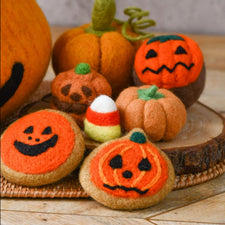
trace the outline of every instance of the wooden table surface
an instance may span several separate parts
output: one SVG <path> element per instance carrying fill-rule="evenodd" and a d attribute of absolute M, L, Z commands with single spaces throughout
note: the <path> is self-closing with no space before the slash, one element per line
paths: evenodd
<path fill-rule="evenodd" d="M 132 211 L 120 211 L 107 208 L 90 199 L 15 199 L 5 198 L 1 199 L 1 225 L 12 224 L 55 224 L 64 224 L 68 225 L 70 224 L 113 225 L 118 224 L 122 225 L 129 224 L 148 225 L 152 224 L 163 225 L 167 224 L 180 225 L 219 224 L 225 224 L 225 174 L 203 184 L 198 185 L 184 189 L 174 191 L 169 194 L 166 199 L 157 205 L 147 209 Z M 196 41 L 202 50 L 205 60 L 207 76 L 205 88 L 199 100 L 206 105 L 225 116 L 225 36 L 188 35 Z M 52 27 L 52 33 L 53 43 L 60 34 L 69 28 Z M 45 80 L 52 80 L 55 76 L 50 65 L 46 75 Z"/>

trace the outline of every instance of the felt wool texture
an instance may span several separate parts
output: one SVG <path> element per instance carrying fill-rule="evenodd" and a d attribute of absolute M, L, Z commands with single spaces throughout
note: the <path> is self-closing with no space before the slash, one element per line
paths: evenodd
<path fill-rule="evenodd" d="M 86 33 L 85 28 L 89 27 L 89 23 L 80 27 L 71 29 L 64 33 L 59 37 L 54 45 L 53 50 L 53 54 L 52 58 L 53 66 L 55 73 L 57 74 L 61 72 L 69 70 L 73 68 L 78 64 L 84 62 L 90 64 L 91 68 L 96 71 L 102 74 L 108 81 L 112 87 L 113 92 L 113 96 L 117 96 L 123 89 L 129 86 L 133 83 L 132 78 L 132 69 L 134 60 L 135 50 L 136 48 L 117 31 L 105 33 L 100 37 L 99 37 L 94 34 Z M 121 30 L 121 26 L 115 24 L 114 26 L 116 30 Z"/>
<path fill-rule="evenodd" d="M 84 161 L 81 167 L 79 177 L 81 185 L 88 194 L 97 201 L 111 208 L 131 210 L 136 209 L 145 208 L 155 204 L 162 200 L 172 189 L 175 177 L 174 170 L 172 164 L 166 155 L 149 141 L 143 130 L 135 128 L 124 137 L 107 142 L 94 149 L 88 157 Z M 133 134 L 138 134 L 134 139 Z"/>
<path fill-rule="evenodd" d="M 86 114 L 86 118 L 84 122 L 84 129 L 87 135 L 94 140 L 101 142 L 103 142 L 120 137 L 121 133 L 120 120 L 120 116 L 115 103 L 111 98 L 105 95 L 100 95 L 94 100 L 88 109 Z"/>
<path fill-rule="evenodd" d="M 119 125 L 120 123 L 120 116 L 118 111 L 111 112 L 105 113 L 99 113 L 92 110 L 90 106 L 87 110 L 86 115 L 86 119 L 90 122 L 96 125 L 103 126 L 108 126 Z"/>
<path fill-rule="evenodd" d="M 136 127 L 144 129 L 144 130 L 152 141 L 167 140 L 174 138 L 184 126 L 186 122 L 187 113 L 184 105 L 178 97 L 168 90 L 161 88 L 157 90 L 155 89 L 157 97 L 157 92 L 161 93 L 164 97 L 157 99 L 152 99 L 148 100 L 140 99 L 138 94 L 138 90 L 145 90 L 147 93 L 149 88 L 156 88 L 153 86 L 145 85 L 140 87 L 130 87 L 121 92 L 116 101 L 117 106 L 121 117 L 121 123 L 125 130 L 129 131 Z"/>
<path fill-rule="evenodd" d="M 104 126 L 100 125 L 96 125 L 90 122 L 86 119 L 84 121 L 84 130 L 87 135 L 92 139 L 99 142 L 104 142 L 120 137 L 121 133 L 121 127 L 118 123 L 118 125 Z"/>
<path fill-rule="evenodd" d="M 46 72 L 49 62 L 51 51 L 51 37 L 50 28 L 46 19 L 43 13 L 35 0 L 25 1 L 3 0 L 1 3 L 2 14 L 1 12 L 1 58 L 0 93 L 1 121 L 5 120 L 8 116 L 27 100 L 36 89 L 41 82 Z"/>
<path fill-rule="evenodd" d="M 101 113 L 105 113 L 117 111 L 117 108 L 115 102 L 109 97 L 105 95 L 101 95 L 97 97 L 92 103 L 90 107 L 92 110 L 93 111 Z"/>
<path fill-rule="evenodd" d="M 71 173 L 79 164 L 83 157 L 85 147 L 84 146 L 84 141 L 80 130 L 74 120 L 69 115 L 59 111 L 53 110 L 42 110 L 23 117 L 11 124 L 1 136 L 1 173 L 8 180 L 19 184 L 31 186 L 37 186 L 52 183 Z"/>
<path fill-rule="evenodd" d="M 53 98 L 52 97 L 51 107 L 64 111 L 68 113 L 73 117 L 80 127 L 83 127 L 83 121 L 85 117 L 86 111 L 88 107 L 97 96 L 102 95 L 106 95 L 111 96 L 112 92 L 111 86 L 105 78 L 100 74 L 92 70 L 88 73 L 84 74 L 77 74 L 74 70 L 70 70 L 61 73 L 54 79 L 51 86 L 51 90 Z"/>
<path fill-rule="evenodd" d="M 181 35 L 167 35 L 165 36 L 161 36 L 145 41 L 136 53 L 134 67 L 139 80 L 144 84 L 148 84 L 150 85 L 154 84 L 160 87 L 168 89 L 186 86 L 191 83 L 195 81 L 198 77 L 203 67 L 203 55 L 197 43 L 188 37 Z"/>

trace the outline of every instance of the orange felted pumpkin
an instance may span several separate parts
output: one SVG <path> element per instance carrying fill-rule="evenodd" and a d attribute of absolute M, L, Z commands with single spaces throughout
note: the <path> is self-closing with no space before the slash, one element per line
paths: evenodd
<path fill-rule="evenodd" d="M 197 43 L 188 37 L 181 35 L 166 35 L 160 36 L 145 41 L 136 53 L 134 66 L 135 68 L 134 81 L 137 86 L 145 84 L 150 85 L 156 85 L 161 88 L 165 88 L 170 90 L 182 100 L 186 107 L 191 106 L 199 97 L 203 90 L 205 82 L 205 69 L 203 61 L 203 55 Z"/>
<path fill-rule="evenodd" d="M 125 129 L 128 131 L 136 127 L 138 128 L 142 128 L 150 138 L 152 141 L 167 140 L 171 139 L 176 136 L 178 132 L 182 129 L 186 121 L 186 110 L 184 105 L 178 97 L 168 90 L 164 89 L 158 89 L 155 85 L 151 86 L 146 85 L 139 87 L 130 87 L 121 92 L 116 101 L 116 104 L 120 113 L 121 118 L 121 122 Z"/>
<path fill-rule="evenodd" d="M 133 83 L 132 78 L 132 70 L 135 52 L 137 46 L 133 46 L 131 42 L 126 39 L 121 33 L 121 26 L 115 22 L 112 22 L 115 14 L 115 5 L 114 0 L 96 0 L 93 9 L 91 26 L 88 24 L 69 30 L 62 34 L 57 40 L 54 46 L 52 59 L 54 71 L 57 74 L 61 72 L 69 70 L 73 68 L 78 64 L 82 62 L 90 64 L 91 68 L 105 76 L 112 87 L 114 97 L 118 95 L 119 92 Z M 133 36 L 135 36 L 134 32 L 127 32 Z"/>
<path fill-rule="evenodd" d="M 70 114 L 76 121 L 80 127 L 83 127 L 83 121 L 85 118 L 86 111 L 88 107 L 97 96 L 102 95 L 106 95 L 111 96 L 112 92 L 111 87 L 105 78 L 100 74 L 91 69 L 89 65 L 85 63 L 79 63 L 75 69 L 60 73 L 53 81 L 51 86 L 52 94 L 52 102 L 51 104 L 52 108 L 61 110 Z"/>
<path fill-rule="evenodd" d="M 48 23 L 43 13 L 37 4 L 35 0 L 23 0 L 19 1 L 11 0 L 3 0 L 1 4 L 1 75 L 0 102 L 1 112 L 1 120 L 3 120 L 7 117 L 18 107 L 25 102 L 38 86 L 42 80 L 48 67 L 51 50 L 51 35 Z"/>
<path fill-rule="evenodd" d="M 113 208 L 122 209 L 132 209 L 145 208 L 157 203 L 165 197 L 171 190 L 174 183 L 174 170 L 172 164 L 166 155 L 149 141 L 144 133 L 141 129 L 133 129 L 129 134 L 122 138 L 117 139 L 113 141 L 107 142 L 95 149 L 85 160 L 81 168 L 79 177 L 82 186 L 87 193 L 96 200 L 105 205 Z"/>

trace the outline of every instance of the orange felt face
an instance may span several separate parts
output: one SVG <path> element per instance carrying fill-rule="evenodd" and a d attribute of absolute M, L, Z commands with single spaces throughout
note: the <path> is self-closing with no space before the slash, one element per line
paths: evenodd
<path fill-rule="evenodd" d="M 68 156 L 72 153 L 75 140 L 75 135 L 68 121 L 61 115 L 52 111 L 40 111 L 28 115 L 20 119 L 11 125 L 5 132 L 1 140 L 1 158 L 5 165 L 14 170 L 20 172 L 30 174 L 39 174 L 49 172 L 54 170 L 67 160 Z"/>
<path fill-rule="evenodd" d="M 140 48 L 137 53 L 135 59 L 135 70 L 138 77 L 144 84 L 154 84 L 160 87 L 170 89 L 170 88 L 179 87 L 185 86 L 195 81 L 199 75 L 202 69 L 203 65 L 203 56 L 201 51 L 197 44 L 191 39 L 183 35 L 167 35 L 163 36 L 159 36 L 145 41 Z"/>
<path fill-rule="evenodd" d="M 104 147 L 93 159 L 91 163 L 90 170 L 91 178 L 97 187 L 108 193 L 117 197 L 132 198 L 137 198 L 141 196 L 151 196 L 159 191 L 165 183 L 168 177 L 168 169 L 166 161 L 159 153 L 155 147 L 149 143 L 145 143 L 141 144 L 133 142 L 129 140 L 121 140 L 123 141 L 114 142 Z"/>

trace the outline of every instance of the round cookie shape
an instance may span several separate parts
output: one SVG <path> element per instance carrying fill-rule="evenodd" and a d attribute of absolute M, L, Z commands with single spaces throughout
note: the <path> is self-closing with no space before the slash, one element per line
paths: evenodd
<path fill-rule="evenodd" d="M 183 127 L 185 124 L 187 115 L 185 107 L 181 100 L 168 90 L 158 87 L 154 85 L 144 85 L 139 87 L 130 87 L 122 91 L 116 100 L 116 104 L 120 113 L 121 123 L 122 127 L 129 131 L 135 128 L 141 128 L 145 131 L 149 138 L 153 141 L 165 140 L 169 140 L 175 137 Z"/>
<path fill-rule="evenodd" d="M 105 78 L 100 74 L 91 69 L 90 65 L 86 63 L 81 63 L 76 66 L 76 69 L 63 72 L 56 76 L 51 85 L 52 97 L 51 107 L 68 113 L 73 117 L 80 127 L 83 127 L 83 121 L 85 118 L 86 111 L 88 107 L 96 97 L 103 94 L 111 97 L 112 91 L 111 87 Z"/>
<path fill-rule="evenodd" d="M 54 110 L 42 110 L 37 112 L 29 114 L 21 118 L 9 126 L 1 136 L 1 172 L 4 177 L 10 181 L 18 184 L 30 186 L 38 186 L 52 183 L 64 177 L 73 171 L 79 164 L 83 157 L 85 147 L 84 146 L 84 141 L 80 130 L 75 121 L 68 114 Z"/>
<path fill-rule="evenodd" d="M 133 74 L 134 78 L 134 83 L 138 86 L 146 84 L 149 85 L 156 85 L 161 88 L 165 88 L 170 90 L 180 98 L 187 108 L 190 106 L 198 99 L 204 88 L 205 80 L 205 69 L 203 59 L 203 55 L 199 47 L 195 41 L 183 35 L 164 35 L 162 36 L 158 36 L 144 42 L 136 53 L 134 65 L 135 71 Z"/>
<path fill-rule="evenodd" d="M 173 167 L 167 156 L 159 149 L 148 140 L 142 129 L 134 129 L 124 137 L 102 144 L 91 153 L 85 160 L 82 165 L 79 176 L 80 181 L 82 186 L 87 193 L 97 201 L 109 207 L 119 209 L 136 209 L 145 208 L 155 204 L 164 198 L 172 189 L 175 176 Z"/>

